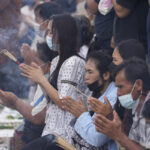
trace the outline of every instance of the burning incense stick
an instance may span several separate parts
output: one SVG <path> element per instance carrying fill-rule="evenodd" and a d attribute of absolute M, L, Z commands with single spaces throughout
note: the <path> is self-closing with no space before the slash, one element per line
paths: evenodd
<path fill-rule="evenodd" d="M 42 64 L 38 66 L 41 67 L 42 67 L 47 64 L 45 63 Z"/>
<path fill-rule="evenodd" d="M 5 49 L 1 51 L 0 54 L 2 54 L 2 53 L 6 55 L 8 57 L 19 65 L 22 64 L 16 59 L 17 58 L 13 56 L 8 50 Z"/>
<path fill-rule="evenodd" d="M 70 84 L 74 89 L 82 95 L 86 97 L 87 98 L 89 98 L 86 94 L 81 91 L 74 86 Z"/>
<path fill-rule="evenodd" d="M 55 134 L 56 138 L 57 138 L 56 143 L 58 143 L 60 147 L 65 149 L 66 150 L 76 150 L 76 148 L 72 146 L 72 145 L 67 142 L 62 138 L 59 136 Z"/>
<path fill-rule="evenodd" d="M 90 98 L 88 96 L 77 88 L 75 87 L 76 85 L 77 84 L 67 80 L 61 80 L 61 83 L 67 83 L 71 85 L 72 87 L 73 88 L 82 95 L 86 97 L 86 98 Z"/>

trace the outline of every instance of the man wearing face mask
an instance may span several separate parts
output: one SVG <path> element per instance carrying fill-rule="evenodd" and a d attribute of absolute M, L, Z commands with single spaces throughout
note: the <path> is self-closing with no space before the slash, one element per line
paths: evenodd
<path fill-rule="evenodd" d="M 75 147 L 77 147 L 82 150 L 83 149 L 92 150 L 108 148 L 110 150 L 114 150 L 117 148 L 115 143 L 102 133 L 98 133 L 95 129 L 95 125 L 93 124 L 94 118 L 97 112 L 93 112 L 87 109 L 86 105 L 84 104 L 80 98 L 79 98 L 78 102 L 74 100 L 70 97 L 64 97 L 63 100 L 64 105 L 64 109 L 65 109 L 73 114 L 76 118 L 77 119 L 74 125 L 75 130 L 77 133 L 73 138 L 74 143 Z M 90 91 L 92 91 L 92 97 L 87 100 L 93 101 L 91 100 L 98 98 L 100 103 L 104 106 L 110 102 L 109 106 L 111 107 L 112 106 L 113 107 L 116 102 L 117 94 L 117 89 L 115 86 L 114 82 L 111 82 L 111 79 L 109 69 L 108 69 L 112 59 L 111 57 L 103 52 L 99 51 L 92 53 L 88 56 L 85 69 L 86 69 L 86 73 L 85 77 L 86 83 Z M 105 111 L 103 108 L 102 113 L 107 113 Z"/>
<path fill-rule="evenodd" d="M 36 43 L 40 41 L 44 40 L 45 36 L 45 30 L 47 29 L 48 21 L 52 15 L 60 14 L 64 13 L 64 10 L 61 8 L 62 7 L 54 2 L 49 2 L 40 4 L 38 6 L 37 5 L 34 11 L 35 14 L 35 18 L 36 24 L 34 24 L 34 28 L 37 35 L 37 39 L 34 40 L 36 41 L 32 43 L 32 48 L 35 49 L 36 49 Z"/>
<path fill-rule="evenodd" d="M 124 62 L 120 65 L 118 66 L 116 71 L 115 74 L 115 82 L 118 89 L 117 93 L 118 97 L 118 101 L 116 105 L 116 111 L 114 111 L 114 117 L 112 121 L 101 115 L 96 115 L 95 120 L 96 130 L 103 133 L 113 139 L 126 149 L 129 150 L 144 150 L 148 147 L 144 145 L 150 145 L 150 140 L 146 137 L 148 136 L 150 132 L 150 124 L 148 124 L 144 118 L 141 113 L 143 104 L 147 98 L 147 96 L 150 90 L 150 76 L 148 70 L 148 68 L 145 62 L 139 59 L 135 58 L 132 59 Z M 132 111 L 132 116 L 130 116 L 126 113 L 128 109 Z M 129 134 L 125 127 L 129 126 L 129 124 L 128 123 L 132 125 L 130 130 L 129 128 Z M 133 120 L 133 123 L 129 122 Z M 123 120 L 123 123 L 120 121 Z"/>

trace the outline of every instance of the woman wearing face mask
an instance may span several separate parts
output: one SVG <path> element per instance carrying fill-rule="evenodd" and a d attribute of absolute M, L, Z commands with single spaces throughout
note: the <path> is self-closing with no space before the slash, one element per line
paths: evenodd
<path fill-rule="evenodd" d="M 93 123 L 94 116 L 95 116 L 97 112 L 93 112 L 89 111 L 88 110 L 85 105 L 80 98 L 78 102 L 77 102 L 68 96 L 63 98 L 64 108 L 65 109 L 73 114 L 76 118 L 77 119 L 74 126 L 75 130 L 77 133 L 73 138 L 74 144 L 76 148 L 83 150 L 81 149 L 94 150 L 99 149 L 104 150 L 102 149 L 107 148 L 110 150 L 115 150 L 116 146 L 114 142 L 112 141 L 106 136 L 100 133 L 96 132 L 95 127 Z M 116 101 L 117 95 L 117 89 L 115 86 L 114 82 L 111 82 L 110 73 L 108 68 L 112 60 L 112 58 L 108 55 L 100 51 L 98 51 L 92 53 L 88 56 L 85 69 L 86 71 L 85 79 L 88 87 L 92 93 L 92 97 L 88 99 L 88 101 L 92 101 L 98 98 L 98 102 L 105 107 L 106 103 L 113 107 Z M 102 109 L 104 110 L 100 110 L 102 113 L 107 114 L 107 110 Z M 92 109 L 92 106 L 88 108 Z"/>
<path fill-rule="evenodd" d="M 122 111 L 131 110 L 132 110 L 132 117 L 133 121 L 131 129 L 129 131 L 129 135 L 125 128 L 127 124 L 125 124 L 127 119 L 129 120 L 129 119 L 125 112 L 123 117 L 120 113 L 120 109 L 115 108 L 117 112 L 118 113 L 114 112 L 114 117 L 112 121 L 109 120 L 105 117 L 101 115 L 96 115 L 95 120 L 96 130 L 105 134 L 116 141 L 127 150 L 145 150 L 150 143 L 149 135 L 150 131 L 150 124 L 146 122 L 144 118 L 141 114 L 143 105 L 149 94 L 150 88 L 150 77 L 149 73 L 148 68 L 145 62 L 139 59 L 134 58 L 132 59 L 124 62 L 120 65 L 117 68 L 115 74 L 115 82 L 118 89 L 117 93 L 118 97 L 118 102 L 122 107 Z M 123 120 L 123 123 L 120 121 Z"/>
<path fill-rule="evenodd" d="M 75 91 L 70 84 L 66 83 L 62 83 L 61 81 L 68 81 L 72 84 L 77 86 L 77 88 L 87 94 L 89 94 L 85 92 L 87 89 L 84 78 L 85 72 L 84 68 L 85 66 L 85 62 L 82 58 L 77 55 L 76 46 L 77 48 L 77 26 L 75 21 L 72 16 L 65 14 L 67 15 L 57 15 L 52 17 L 50 22 L 48 26 L 48 32 L 52 32 L 52 39 L 53 45 L 56 45 L 59 55 L 52 60 L 50 71 L 50 76 L 49 80 L 46 79 L 42 72 L 40 67 L 33 63 L 32 62 L 32 66 L 30 66 L 23 64 L 19 67 L 23 71 L 23 75 L 27 77 L 31 80 L 39 84 L 38 90 L 41 87 L 41 95 L 35 95 L 35 100 L 32 105 L 36 105 L 32 112 L 32 106 L 25 104 L 21 101 L 14 95 L 12 93 L 1 91 L 0 96 L 3 101 L 3 104 L 13 108 L 17 110 L 30 121 L 36 124 L 41 124 L 45 122 L 45 127 L 42 135 L 46 135 L 55 132 L 66 140 L 70 143 L 72 143 L 72 139 L 71 139 L 74 134 L 74 130 L 70 124 L 70 121 L 74 118 L 72 114 L 61 109 L 62 107 L 61 96 L 70 96 L 75 99 L 77 99 L 79 95 L 77 91 Z M 37 106 L 37 98 L 39 104 Z M 10 96 L 12 101 L 9 100 Z M 44 117 L 46 112 L 46 118 Z M 31 113 L 34 115 L 36 116 L 32 116 Z M 37 107 L 42 106 L 43 107 Z M 47 110 L 46 108 L 47 105 Z"/>

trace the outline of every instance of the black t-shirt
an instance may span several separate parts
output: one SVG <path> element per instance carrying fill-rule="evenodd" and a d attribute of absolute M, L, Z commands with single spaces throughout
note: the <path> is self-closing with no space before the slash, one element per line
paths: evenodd
<path fill-rule="evenodd" d="M 112 37 L 113 25 L 114 15 L 114 11 L 113 9 L 106 15 L 102 15 L 102 14 L 98 12 L 96 15 L 95 20 L 95 30 L 96 36 L 100 38 L 107 39 Z M 99 3 L 100 0 L 95 0 L 95 2 Z"/>
<path fill-rule="evenodd" d="M 117 3 L 123 7 L 129 9 L 131 12 L 128 16 L 124 18 L 119 18 L 116 14 L 114 21 L 113 33 L 114 35 L 115 44 L 118 44 L 120 41 L 128 39 L 135 39 L 139 40 L 146 48 L 146 21 L 148 10 L 148 1 L 146 0 L 116 0 Z"/>

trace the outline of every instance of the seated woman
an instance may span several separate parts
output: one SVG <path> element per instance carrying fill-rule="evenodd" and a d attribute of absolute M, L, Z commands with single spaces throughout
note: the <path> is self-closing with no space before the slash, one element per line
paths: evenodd
<path fill-rule="evenodd" d="M 65 109 L 73 114 L 77 119 L 74 125 L 75 130 L 77 133 L 77 135 L 73 137 L 74 144 L 76 148 L 81 149 L 101 149 L 108 148 L 111 150 L 115 150 L 116 146 L 114 142 L 109 139 L 108 137 L 101 133 L 99 133 L 95 130 L 95 126 L 93 122 L 94 120 L 94 116 L 95 116 L 97 112 L 107 115 L 109 115 L 109 111 L 108 113 L 107 110 L 103 109 L 97 110 L 95 113 L 87 109 L 81 99 L 77 102 L 71 98 L 69 97 L 64 97 L 63 100 L 64 105 L 64 109 Z M 112 61 L 112 58 L 108 55 L 103 52 L 99 51 L 92 53 L 88 56 L 85 69 L 86 71 L 85 79 L 88 87 L 92 93 L 92 97 L 87 100 L 93 101 L 91 100 L 98 98 L 99 102 L 105 109 L 105 105 L 108 105 L 113 107 L 116 102 L 117 96 L 117 89 L 115 86 L 114 82 L 111 81 L 111 78 L 109 70 L 109 66 Z M 97 98 L 92 98 L 95 97 Z"/>
<path fill-rule="evenodd" d="M 77 44 L 77 26 L 75 20 L 69 15 L 65 14 L 63 15 L 59 15 L 53 16 L 49 23 L 48 28 L 48 36 L 52 37 L 50 39 L 52 43 L 52 48 L 60 54 L 52 60 L 50 71 L 50 76 L 49 81 L 43 74 L 41 68 L 34 63 L 30 66 L 24 64 L 20 65 L 20 69 L 23 71 L 23 75 L 27 77 L 31 80 L 41 85 L 38 87 L 39 93 L 36 92 L 35 98 L 38 99 L 40 98 L 41 103 L 40 101 L 39 105 L 43 105 L 38 110 L 34 111 L 34 116 L 32 116 L 32 112 L 33 106 L 29 105 L 22 101 L 13 94 L 9 92 L 0 91 L 0 97 L 2 100 L 2 104 L 9 107 L 13 108 L 17 110 L 27 119 L 35 124 L 43 124 L 45 121 L 45 127 L 42 134 L 43 136 L 50 134 L 54 132 L 56 133 L 66 140 L 67 142 L 72 143 L 72 137 L 74 134 L 74 130 L 70 123 L 74 116 L 70 113 L 61 109 L 62 107 L 61 97 L 66 96 L 70 96 L 75 99 L 79 96 L 78 92 L 74 90 L 70 84 L 62 83 L 61 80 L 67 80 L 71 83 L 77 85 L 77 88 L 82 91 L 85 92 L 87 89 L 84 78 L 85 74 L 85 60 L 78 56 L 76 48 Z M 36 100 L 33 105 L 37 104 Z"/>

